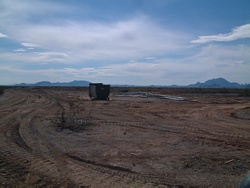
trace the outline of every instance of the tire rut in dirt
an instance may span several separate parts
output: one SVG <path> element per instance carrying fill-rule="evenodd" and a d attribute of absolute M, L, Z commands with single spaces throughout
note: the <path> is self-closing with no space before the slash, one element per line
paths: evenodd
<path fill-rule="evenodd" d="M 133 121 L 125 122 L 119 122 L 109 121 L 111 122 L 103 121 L 99 121 L 99 124 L 112 125 L 120 126 L 125 127 L 131 127 L 144 130 L 160 132 L 168 132 L 173 133 L 179 135 L 183 137 L 189 137 L 188 140 L 189 140 L 200 143 L 201 145 L 214 146 L 224 147 L 231 148 L 238 150 L 246 151 L 246 150 L 250 149 L 250 146 L 248 137 L 246 136 L 241 135 L 232 133 L 216 132 L 207 131 L 182 125 L 177 123 L 169 123 L 171 124 L 161 122 L 157 122 L 157 124 L 153 125 L 146 122 L 140 121 L 142 122 L 131 122 Z M 241 138 L 240 140 L 238 139 Z"/>
<path fill-rule="evenodd" d="M 67 154 L 67 158 L 68 156 L 73 162 L 74 163 L 87 168 L 101 173 L 110 176 L 110 178 L 117 177 L 117 176 L 121 178 L 119 184 L 122 182 L 126 184 L 126 183 L 130 182 L 130 185 L 133 186 L 137 185 L 144 186 L 150 186 L 148 185 L 155 186 L 167 186 L 172 187 L 176 186 L 177 187 L 182 186 L 173 178 L 166 178 L 149 175 L 143 174 L 139 174 L 128 169 L 123 168 L 117 166 L 100 164 L 93 161 L 86 160 L 78 156 L 73 155 L 71 154 Z"/>

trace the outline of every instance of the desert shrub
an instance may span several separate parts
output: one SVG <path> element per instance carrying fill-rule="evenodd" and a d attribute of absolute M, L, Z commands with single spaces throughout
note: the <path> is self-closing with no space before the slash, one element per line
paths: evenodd
<path fill-rule="evenodd" d="M 4 87 L 2 86 L 0 86 L 0 95 L 4 94 Z"/>
<path fill-rule="evenodd" d="M 65 117 L 65 113 L 66 112 L 62 111 L 60 117 L 58 117 L 58 122 L 57 120 L 56 126 L 62 130 L 66 128 L 67 128 L 67 121 Z"/>
<path fill-rule="evenodd" d="M 224 87 L 221 92 L 221 93 L 226 94 L 230 93 L 228 89 Z"/>
<path fill-rule="evenodd" d="M 123 93 L 130 92 L 126 89 L 124 89 L 120 91 Z"/>
<path fill-rule="evenodd" d="M 242 96 L 246 97 L 250 97 L 250 89 L 244 89 L 242 93 Z"/>
<path fill-rule="evenodd" d="M 78 105 L 73 102 L 69 102 L 69 106 L 70 106 L 69 110 L 66 112 L 67 111 L 63 108 L 59 111 L 56 118 L 52 119 L 52 123 L 56 126 L 57 130 L 61 130 L 60 131 L 67 129 L 73 131 L 82 131 L 86 129 L 91 123 L 89 118 L 91 111 L 90 111 L 86 114 L 82 112 L 86 112 L 85 108 L 84 108 L 83 104 L 78 104 Z"/>

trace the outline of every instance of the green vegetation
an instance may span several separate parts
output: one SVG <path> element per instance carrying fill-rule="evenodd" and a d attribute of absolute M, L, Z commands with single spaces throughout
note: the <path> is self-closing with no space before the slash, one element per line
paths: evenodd
<path fill-rule="evenodd" d="M 4 94 L 4 87 L 2 86 L 0 86 L 0 95 Z"/>

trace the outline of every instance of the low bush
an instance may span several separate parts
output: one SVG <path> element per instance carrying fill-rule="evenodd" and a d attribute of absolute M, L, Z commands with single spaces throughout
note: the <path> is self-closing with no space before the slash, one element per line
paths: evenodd
<path fill-rule="evenodd" d="M 0 95 L 4 94 L 4 87 L 2 86 L 0 86 Z"/>
<path fill-rule="evenodd" d="M 65 112 L 67 111 L 63 108 L 58 112 L 57 117 L 52 120 L 52 123 L 56 126 L 57 130 L 61 131 L 66 129 L 77 132 L 85 130 L 91 123 L 89 118 L 90 112 L 88 114 L 82 113 L 86 111 L 83 105 L 76 105 L 75 103 L 71 102 L 69 103 L 70 107 L 69 111 Z"/>
<path fill-rule="evenodd" d="M 250 97 L 250 89 L 244 89 L 242 93 L 242 96 L 246 97 Z"/>

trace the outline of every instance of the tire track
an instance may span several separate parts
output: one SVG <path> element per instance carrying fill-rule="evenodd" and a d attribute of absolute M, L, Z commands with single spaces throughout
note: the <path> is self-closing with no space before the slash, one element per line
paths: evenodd
<path fill-rule="evenodd" d="M 122 167 L 99 163 L 93 160 L 88 160 L 84 158 L 85 154 L 78 154 L 66 151 L 56 145 L 55 141 L 50 141 L 38 128 L 36 124 L 39 117 L 44 121 L 55 114 L 64 111 L 68 113 L 71 101 L 79 105 L 75 109 L 80 117 L 84 119 L 89 119 L 94 125 L 103 126 L 117 126 L 131 128 L 128 130 L 140 130 L 140 132 L 149 133 L 153 132 L 160 135 L 167 133 L 180 137 L 187 141 L 203 146 L 216 147 L 212 150 L 219 153 L 220 149 L 225 147 L 230 148 L 236 151 L 248 151 L 250 147 L 249 140 L 249 135 L 238 132 L 234 133 L 224 131 L 223 127 L 218 127 L 217 131 L 207 127 L 203 121 L 207 120 L 209 125 L 218 120 L 224 121 L 223 113 L 217 113 L 220 109 L 212 110 L 211 106 L 207 107 L 207 112 L 198 112 L 199 118 L 187 119 L 193 116 L 186 115 L 177 119 L 173 117 L 165 120 L 163 116 L 160 115 L 157 122 L 155 117 L 150 119 L 150 112 L 145 112 L 144 116 L 140 116 L 140 110 L 145 110 L 142 108 L 136 108 L 138 111 L 134 114 L 124 108 L 125 112 L 122 119 L 130 118 L 132 121 L 114 121 L 111 119 L 105 119 L 110 113 L 99 116 L 95 114 L 101 105 L 105 106 L 107 104 L 91 102 L 78 101 L 75 96 L 65 95 L 61 95 L 52 90 L 33 90 L 14 91 L 11 95 L 9 103 L 0 108 L 0 116 L 4 115 L 0 120 L 0 173 L 1 175 L 0 180 L 8 181 L 13 185 L 16 181 L 11 179 L 18 179 L 17 175 L 22 173 L 25 175 L 18 180 L 25 180 L 22 185 L 33 185 L 34 181 L 38 185 L 43 182 L 47 181 L 54 185 L 70 185 L 99 187 L 101 185 L 109 187 L 170 187 L 183 185 L 187 186 L 193 184 L 186 178 L 177 178 L 172 174 L 166 172 L 164 176 L 138 173 Z M 16 174 L 12 178 L 10 174 L 12 171 L 6 169 L 10 164 L 14 164 L 10 167 Z M 36 176 L 45 177 L 46 181 L 41 178 L 38 180 L 34 180 Z M 186 113 L 186 109 L 181 109 L 178 113 Z M 158 115 L 157 108 L 153 108 L 155 115 Z M 139 117 L 142 121 L 135 121 Z M 161 113 L 165 113 L 164 109 Z"/>
<path fill-rule="evenodd" d="M 101 120 L 97 121 L 95 119 L 95 123 L 100 124 L 108 125 L 112 125 L 124 127 L 130 127 L 138 129 L 147 130 L 145 131 L 167 132 L 172 133 L 183 136 L 188 136 L 193 135 L 193 139 L 190 140 L 201 143 L 203 145 L 207 145 L 211 146 L 211 145 L 241 149 L 245 150 L 250 149 L 249 138 L 249 137 L 237 134 L 232 133 L 218 132 L 220 133 L 215 132 L 212 132 L 200 129 L 182 125 L 177 123 L 173 123 L 169 124 L 165 123 L 158 123 L 154 125 L 151 124 L 147 122 L 130 122 L 132 121 L 126 122 L 105 121 Z M 239 140 L 240 137 L 240 142 Z"/>
<path fill-rule="evenodd" d="M 67 157 L 72 161 L 74 165 L 78 165 L 81 167 L 85 167 L 99 173 L 100 174 L 108 174 L 108 177 L 112 178 L 119 179 L 119 185 L 121 185 L 121 183 L 125 181 L 126 186 L 129 181 L 129 186 L 136 187 L 142 187 L 148 186 L 150 187 L 154 185 L 155 186 L 165 186 L 169 187 L 176 186 L 181 186 L 172 177 L 170 178 L 164 177 L 166 178 L 149 175 L 143 174 L 139 174 L 135 172 L 130 171 L 130 170 L 115 166 L 99 164 L 93 161 L 85 160 L 77 156 L 71 154 L 67 154 Z M 111 180 L 112 183 L 115 180 Z"/>
<path fill-rule="evenodd" d="M 62 153 L 48 142 L 43 139 L 36 130 L 33 130 L 33 134 L 37 136 L 36 137 L 37 141 L 32 143 L 42 143 L 43 145 L 42 147 L 38 145 L 32 145 L 32 148 L 37 148 L 34 154 L 37 156 L 44 156 L 41 158 L 47 159 L 47 161 L 35 162 L 36 165 L 31 166 L 35 169 L 39 169 L 39 171 L 49 174 L 49 176 L 53 177 L 53 174 L 60 174 L 60 177 L 69 178 L 69 174 L 62 175 L 59 171 L 66 172 L 70 169 L 59 169 L 60 166 L 65 166 L 63 165 L 68 164 L 64 161 L 69 159 L 64 159 L 62 163 L 63 155 L 58 153 Z M 149 176 L 143 175 L 135 175 L 132 173 L 123 173 L 124 170 L 116 166 L 117 169 L 110 169 L 110 167 L 104 167 L 103 165 L 86 162 L 87 161 L 80 160 L 80 165 L 85 167 L 84 171 L 89 168 L 96 173 L 93 174 L 99 173 L 99 177 L 105 175 L 105 177 L 100 179 L 101 178 L 97 178 L 94 174 L 95 182 L 105 182 L 107 174 L 110 175 L 115 176 L 119 175 L 120 179 L 118 182 L 121 183 L 121 179 L 128 178 L 130 183 L 134 182 L 135 180 L 139 182 L 140 185 L 150 184 L 148 183 L 161 184 L 166 185 L 166 181 L 168 184 L 173 184 L 172 180 L 168 180 L 157 177 L 154 178 Z M 21 128 L 20 132 L 24 132 L 27 127 L 31 129 L 30 123 L 32 118 L 35 114 L 35 112 L 24 119 Z M 58 106 L 62 107 L 59 100 L 54 97 L 50 96 L 52 99 Z M 75 162 L 79 163 L 79 157 L 76 161 L 76 157 L 68 156 L 72 161 L 72 157 Z M 60 164 L 55 161 L 55 157 L 62 159 Z M 26 139 L 23 133 L 22 135 L 23 139 L 28 143 L 30 138 Z M 51 157 L 48 156 L 48 151 L 46 155 L 46 153 L 44 149 L 49 150 Z M 78 180 L 77 184 L 84 184 L 85 180 L 82 182 Z M 80 171 L 76 177 L 78 177 L 80 173 L 85 173 Z M 71 162 L 71 166 L 75 166 Z M 114 183 L 112 181 L 108 183 Z M 90 111 L 89 115 L 91 113 L 91 109 Z M 46 168 L 49 166 L 51 168 Z M 98 181 L 95 179 L 99 179 Z"/>
<path fill-rule="evenodd" d="M 43 160 L 40 162 L 35 161 L 35 165 L 32 165 L 32 168 L 44 173 L 49 174 L 49 176 L 53 177 L 53 174 L 60 174 L 59 176 L 64 179 L 69 178 L 69 173 L 63 175 L 59 172 L 66 172 L 70 170 L 66 168 L 60 168 L 65 166 L 66 162 L 69 159 L 63 157 L 63 155 L 60 150 L 56 149 L 52 144 L 42 138 L 42 137 L 37 131 L 33 129 L 33 135 L 35 135 L 37 140 L 33 143 L 32 147 L 36 156 L 41 156 Z M 84 171 L 87 169 L 91 169 L 92 173 L 94 172 L 94 176 L 92 175 L 95 180 L 96 184 L 100 183 L 104 183 L 107 175 L 117 176 L 117 175 L 121 178 L 118 182 L 121 183 L 121 179 L 127 178 L 128 178 L 130 183 L 134 184 L 133 181 L 138 181 L 137 185 L 144 185 L 150 183 L 167 185 L 166 184 L 167 181 L 169 186 L 169 184 L 173 184 L 173 180 L 166 181 L 166 179 L 162 179 L 159 177 L 153 178 L 149 176 L 143 175 L 135 175 L 132 173 L 123 173 L 124 169 L 116 167 L 118 169 L 109 169 L 112 167 L 104 167 L 103 165 L 87 162 L 76 157 L 66 156 L 71 159 L 71 162 L 74 158 L 74 164 L 77 160 L 78 165 L 85 167 Z M 33 127 L 30 125 L 31 119 L 35 115 L 35 111 L 34 113 L 29 115 L 26 119 L 24 119 L 21 127 L 21 132 L 24 132 L 27 127 L 29 128 Z M 83 185 L 86 179 L 82 179 L 84 181 L 78 181 L 82 178 L 77 178 L 77 184 Z M 85 174 L 86 173 L 78 170 L 74 176 L 78 177 L 81 173 Z M 31 138 L 25 138 L 24 134 L 21 135 L 27 143 Z M 75 164 L 74 165 L 71 163 L 71 169 L 75 169 Z M 100 179 L 96 177 L 104 176 L 106 177 Z M 60 158 L 59 164 L 56 159 Z M 99 175 L 95 176 L 98 171 Z M 53 100 L 58 103 L 58 100 Z M 40 142 L 40 145 L 36 144 Z M 114 183 L 112 181 L 108 183 Z M 44 146 L 41 146 L 41 142 L 42 144 Z M 44 151 L 48 150 L 49 152 Z"/>
<path fill-rule="evenodd" d="M 18 103 L 11 103 L 9 108 L 15 109 L 15 113 L 10 113 L 4 118 L 4 122 L 1 127 L 1 133 L 3 137 L 1 139 L 0 151 L 2 158 L 7 159 L 7 165 L 9 160 L 10 162 L 19 166 L 24 166 L 32 171 L 35 169 L 31 168 L 32 164 L 39 164 L 40 159 L 33 155 L 33 150 L 32 146 L 29 141 L 30 138 L 26 131 L 30 125 L 30 123 L 34 117 L 40 110 L 33 111 L 35 103 L 35 95 L 31 97 L 28 93 L 27 96 L 23 95 L 23 99 L 21 98 Z M 45 167 L 44 169 L 42 168 L 37 169 L 37 172 L 41 172 L 45 175 L 48 170 L 52 169 Z M 50 174 L 52 178 L 54 174 Z M 13 104 L 15 106 L 10 106 Z M 15 166 L 12 167 L 15 168 Z"/>

